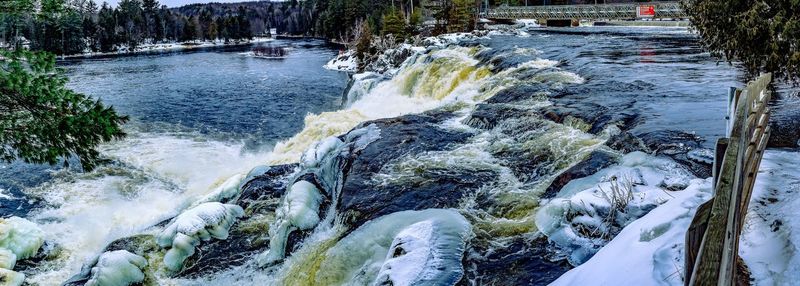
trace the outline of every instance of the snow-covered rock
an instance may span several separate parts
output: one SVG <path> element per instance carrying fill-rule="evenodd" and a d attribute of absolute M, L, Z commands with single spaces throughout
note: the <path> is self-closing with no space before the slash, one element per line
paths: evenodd
<path fill-rule="evenodd" d="M 437 47 L 442 48 L 467 41 L 472 41 L 480 39 L 485 39 L 485 37 L 481 35 L 477 35 L 476 33 L 451 33 L 449 34 L 444 34 L 434 37 L 429 37 L 422 40 L 422 45 L 425 47 Z"/>
<path fill-rule="evenodd" d="M 0 219 L 0 247 L 8 250 L 14 254 L 18 260 L 26 259 L 35 255 L 41 247 L 44 242 L 44 233 L 36 224 L 25 219 L 17 217 L 12 217 L 4 219 Z"/>
<path fill-rule="evenodd" d="M 419 211 L 401 211 L 384 216 L 366 223 L 343 238 L 325 253 L 325 259 L 320 265 L 316 282 L 335 284 L 364 285 L 452 285 L 459 281 L 463 275 L 462 261 L 466 243 L 472 234 L 472 228 L 468 221 L 454 209 L 428 209 Z"/>
<path fill-rule="evenodd" d="M 207 241 L 213 238 L 225 240 L 228 236 L 228 230 L 239 217 L 243 216 L 244 212 L 240 206 L 215 202 L 207 202 L 186 210 L 175 218 L 157 237 L 157 242 L 162 248 L 170 247 L 164 258 L 164 263 L 167 268 L 172 271 L 176 271 L 180 270 L 186 258 L 194 254 L 194 248 L 202 241 Z"/>
<path fill-rule="evenodd" d="M 87 286 L 125 286 L 143 282 L 145 278 L 143 271 L 148 264 L 145 258 L 134 254 L 124 250 L 117 250 L 103 253 L 95 259 L 94 263 L 91 263 L 90 278 L 85 284 Z"/>

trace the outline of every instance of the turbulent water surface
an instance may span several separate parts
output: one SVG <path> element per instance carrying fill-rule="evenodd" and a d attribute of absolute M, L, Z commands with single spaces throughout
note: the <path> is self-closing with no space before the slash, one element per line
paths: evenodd
<path fill-rule="evenodd" d="M 685 29 L 651 28 L 581 28 L 537 30 L 525 37 L 499 35 L 467 41 L 458 46 L 418 48 L 387 80 L 387 75 L 360 76 L 343 99 L 348 75 L 321 68 L 337 51 L 317 41 L 272 42 L 292 47 L 288 59 L 270 60 L 247 57 L 241 48 L 70 61 L 64 63 L 74 89 L 100 98 L 133 118 L 127 139 L 101 146 L 110 162 L 89 173 L 16 163 L 2 166 L 0 186 L 18 197 L 39 198 L 25 202 L 8 201 L 23 206 L 10 210 L 43 226 L 49 247 L 59 249 L 49 259 L 25 270 L 31 283 L 55 285 L 78 273 L 81 265 L 115 239 L 143 232 L 154 233 L 149 227 L 173 216 L 233 176 L 245 174 L 255 166 L 303 162 L 283 180 L 314 182 L 290 186 L 288 199 L 272 201 L 271 211 L 260 213 L 245 207 L 246 220 L 232 230 L 232 239 L 254 227 L 272 239 L 231 268 L 172 278 L 156 270 L 158 283 L 205 285 L 255 284 L 298 284 L 441 283 L 544 283 L 558 277 L 531 278 L 535 273 L 564 273 L 565 263 L 531 262 L 531 256 L 565 260 L 570 246 L 531 247 L 541 236 L 537 230 L 553 218 L 536 217 L 539 199 L 560 172 L 604 148 L 604 142 L 619 131 L 609 121 L 642 138 L 681 137 L 708 148 L 711 139 L 723 133 L 727 87 L 737 85 L 737 71 L 708 57 Z M 663 166 L 646 166 L 644 154 L 624 159 L 652 173 L 651 177 L 692 176 Z M 512 276 L 501 277 L 505 263 L 520 266 Z M 382 121 L 378 119 L 431 111 L 422 116 Z M 344 134 L 368 120 L 379 120 L 339 138 L 325 138 Z M 575 246 L 574 253 L 586 252 L 588 243 Z M 403 196 L 411 190 L 421 190 L 419 195 Z M 543 109 L 552 110 L 544 116 L 535 115 Z M 424 270 L 402 265 L 426 265 Z M 420 210 L 427 208 L 453 208 L 449 210 Z M 462 251 L 467 263 L 460 267 Z"/>

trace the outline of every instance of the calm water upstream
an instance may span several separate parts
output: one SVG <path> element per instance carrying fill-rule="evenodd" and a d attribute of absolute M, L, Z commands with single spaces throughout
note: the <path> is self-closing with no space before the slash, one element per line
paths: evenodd
<path fill-rule="evenodd" d="M 441 78 L 422 78 L 413 80 L 437 82 L 431 89 L 438 92 L 441 86 L 451 86 L 448 91 L 431 95 L 402 94 L 403 79 L 384 82 L 345 111 L 333 112 L 342 108 L 342 93 L 347 84 L 348 75 L 321 67 L 339 51 L 321 41 L 276 41 L 263 44 L 290 47 L 289 57 L 279 60 L 258 59 L 244 55 L 251 47 L 242 47 L 65 61 L 61 63 L 71 80 L 69 86 L 80 92 L 97 97 L 133 119 L 128 126 L 129 138 L 102 146 L 101 150 L 111 161 L 89 174 L 53 167 L 13 163 L 0 166 L 0 190 L 18 200 L 3 200 L 1 216 L 20 215 L 45 227 L 48 243 L 62 248 L 58 258 L 26 270 L 32 284 L 56 285 L 77 272 L 84 261 L 115 239 L 140 232 L 152 225 L 175 215 L 189 204 L 232 175 L 244 173 L 258 165 L 289 161 L 313 142 L 349 128 L 360 121 L 417 112 L 457 101 L 467 101 L 458 93 L 479 94 L 478 86 L 489 81 L 481 79 L 448 79 L 445 75 L 478 63 L 465 48 L 439 51 L 441 57 L 451 60 L 442 64 Z M 512 66 L 538 59 L 538 64 L 558 69 L 552 81 L 568 88 L 553 88 L 631 115 L 637 122 L 632 131 L 637 134 L 666 130 L 694 133 L 707 140 L 723 134 L 726 88 L 738 85 L 737 69 L 717 62 L 699 49 L 695 39 L 685 29 L 655 28 L 575 28 L 532 31 L 530 37 L 497 36 L 477 42 L 501 52 L 494 66 Z M 425 62 L 404 67 L 398 75 L 420 75 L 408 70 L 425 68 Z M 278 158 L 271 150 L 275 143 L 289 139 L 279 146 L 287 156 Z M 504 87 L 502 73 L 489 78 Z M 219 281 L 248 281 L 240 278 L 227 280 L 222 277 Z"/>

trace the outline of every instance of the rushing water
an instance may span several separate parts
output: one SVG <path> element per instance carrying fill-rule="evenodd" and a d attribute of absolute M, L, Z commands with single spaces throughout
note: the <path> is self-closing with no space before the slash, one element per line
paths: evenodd
<path fill-rule="evenodd" d="M 461 123 L 477 104 L 503 90 L 524 85 L 543 86 L 549 91 L 569 93 L 638 117 L 633 133 L 639 134 L 668 129 L 695 133 L 706 140 L 723 134 L 726 88 L 737 84 L 736 69 L 718 64 L 698 47 L 693 37 L 683 29 L 652 28 L 582 28 L 541 30 L 528 37 L 500 36 L 479 40 L 468 47 L 433 48 L 428 51 L 419 51 L 401 66 L 392 79 L 373 84 L 342 104 L 342 92 L 347 84 L 347 75 L 321 68 L 337 51 L 317 41 L 277 41 L 269 44 L 292 46 L 289 57 L 278 61 L 244 56 L 247 47 L 69 61 L 64 63 L 74 89 L 100 98 L 133 118 L 127 139 L 101 146 L 101 151 L 112 161 L 89 173 L 16 163 L 2 167 L 0 187 L 42 201 L 22 207 L 19 213 L 44 227 L 47 239 L 60 249 L 56 257 L 26 271 L 32 284 L 55 285 L 77 273 L 82 263 L 115 239 L 140 232 L 174 215 L 233 175 L 243 174 L 257 165 L 297 162 L 304 151 L 328 136 L 343 134 L 363 121 L 443 108 L 456 113 L 456 118 L 440 124 L 442 129 L 475 134 L 472 138 L 448 150 L 413 154 L 394 161 L 375 173 L 374 179 L 383 186 L 425 184 L 419 173 L 445 171 L 499 174 L 491 189 L 481 189 L 479 194 L 461 201 L 461 213 L 469 219 L 476 236 L 468 255 L 483 255 L 479 249 L 502 247 L 510 239 L 534 233 L 537 196 L 556 173 L 601 147 L 608 134 L 590 134 L 578 124 L 558 124 L 541 119 L 509 120 L 485 132 Z M 406 214 L 386 216 L 352 233 L 343 229 L 336 214 L 329 211 L 296 252 L 284 262 L 260 271 L 255 262 L 210 277 L 161 281 L 179 284 L 281 283 L 290 284 L 339 281 L 358 273 L 357 263 L 372 264 L 368 279 L 376 274 L 386 254 L 359 252 L 348 258 L 347 252 L 367 240 L 382 245 L 415 227 L 425 228 Z M 526 159 L 528 155 L 548 154 L 528 174 L 507 162 Z M 549 105 L 546 99 L 513 108 L 528 110 Z M 464 218 L 443 221 L 459 231 Z M 385 233 L 386 237 L 370 237 L 371 229 Z M 477 278 L 476 269 L 466 269 L 466 277 Z M 502 158 L 503 154 L 524 154 L 519 158 Z M 492 202 L 480 202 L 478 197 L 491 197 Z M 335 197 L 338 190 L 322 190 Z M 465 246 L 448 242 L 459 250 Z M 311 264 L 315 273 L 306 273 Z"/>

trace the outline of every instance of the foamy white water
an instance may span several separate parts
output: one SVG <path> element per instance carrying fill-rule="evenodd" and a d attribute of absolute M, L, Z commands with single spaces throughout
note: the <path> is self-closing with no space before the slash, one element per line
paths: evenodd
<path fill-rule="evenodd" d="M 38 265 L 35 273 L 29 275 L 29 282 L 44 285 L 58 285 L 80 270 L 81 264 L 94 256 L 113 240 L 138 233 L 159 222 L 175 215 L 199 197 L 211 191 L 217 185 L 232 176 L 245 173 L 251 168 L 267 160 L 269 153 L 250 153 L 243 151 L 243 143 L 214 141 L 197 134 L 164 134 L 134 133 L 127 139 L 103 146 L 101 152 L 120 163 L 100 167 L 92 172 L 84 174 L 65 173 L 57 175 L 57 179 L 40 187 L 25 191 L 32 195 L 41 196 L 51 207 L 47 207 L 33 214 L 28 218 L 39 223 L 46 234 L 46 240 L 57 244 L 61 251 L 57 260 Z"/>

